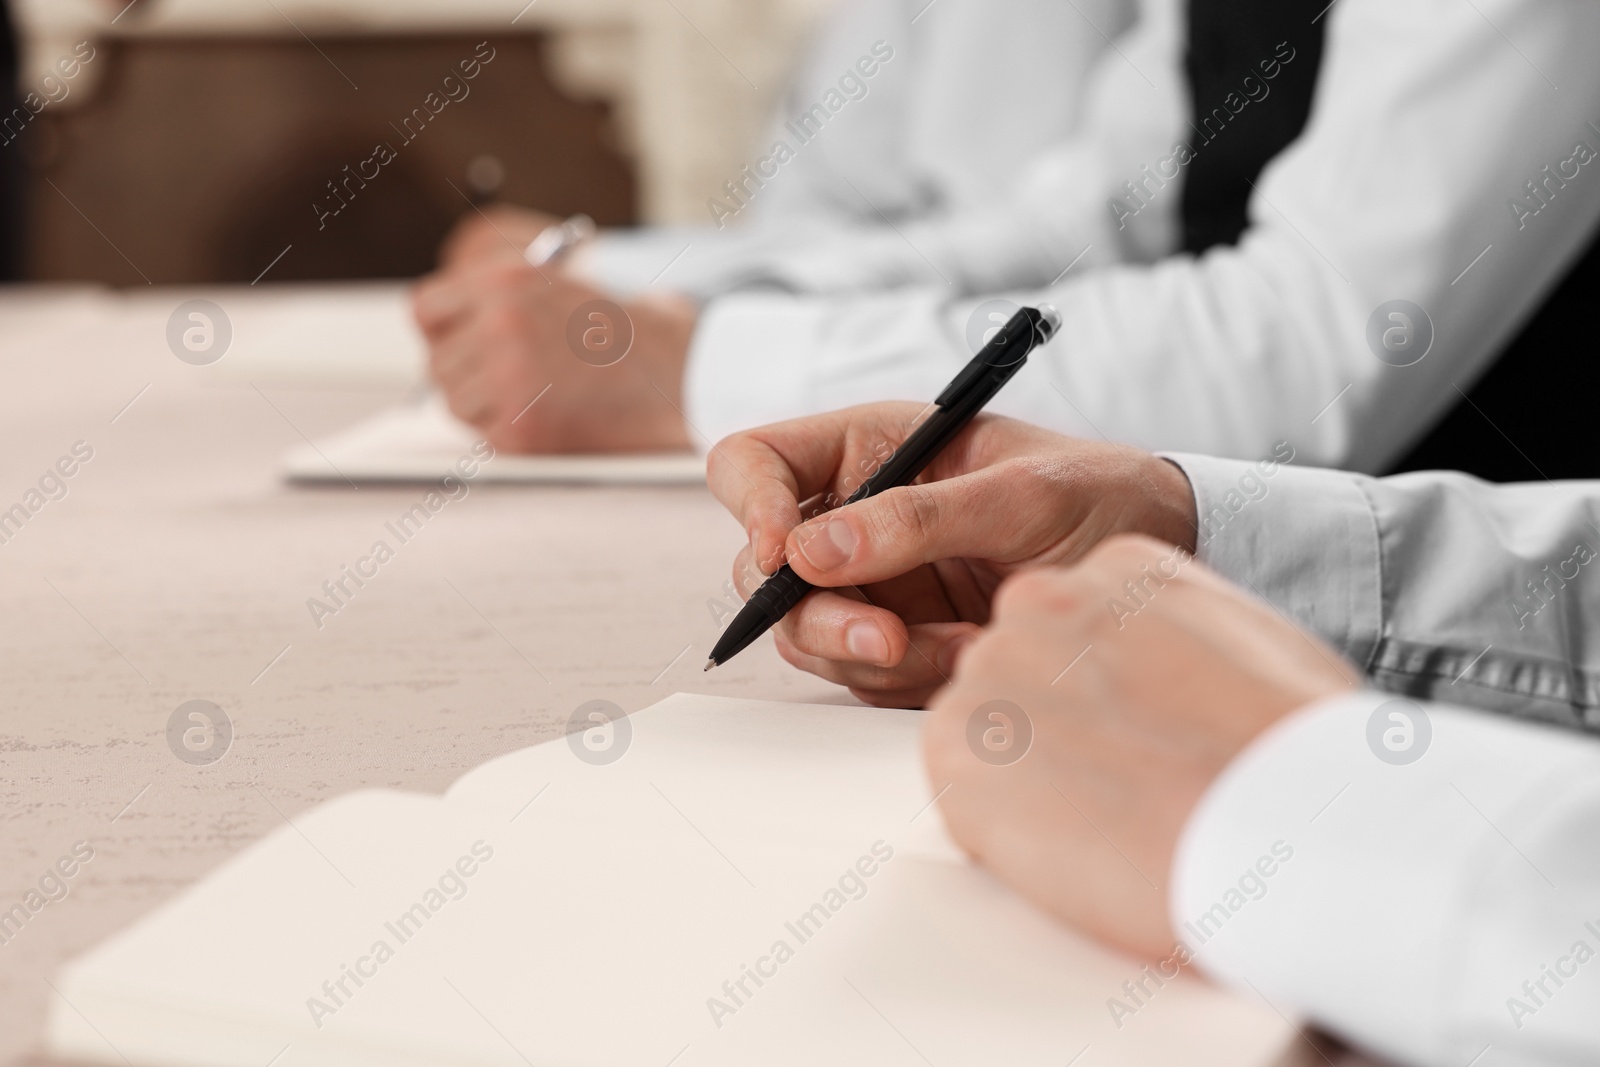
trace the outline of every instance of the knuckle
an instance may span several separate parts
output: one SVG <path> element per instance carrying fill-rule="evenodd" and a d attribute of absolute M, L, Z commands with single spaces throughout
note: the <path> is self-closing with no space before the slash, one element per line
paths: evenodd
<path fill-rule="evenodd" d="M 485 419 L 479 422 L 479 427 L 484 433 L 485 437 L 497 451 L 506 452 L 513 452 L 518 450 L 522 443 L 518 438 L 505 427 Z"/>
<path fill-rule="evenodd" d="M 740 486 L 749 486 L 750 481 L 739 468 L 739 464 L 730 452 L 730 445 L 735 454 L 738 449 L 738 440 L 733 437 L 727 437 L 706 454 L 706 479 L 714 489 L 724 482 Z"/>
<path fill-rule="evenodd" d="M 994 613 L 997 618 L 1019 610 L 1057 609 L 1070 606 L 1072 590 L 1063 569 L 1050 567 L 1039 567 L 1021 570 L 1007 577 L 998 588 L 994 600 Z"/>
<path fill-rule="evenodd" d="M 517 337 L 522 333 L 523 318 L 517 305 L 509 301 L 491 300 L 484 313 L 483 326 L 486 334 L 495 338 Z"/>
<path fill-rule="evenodd" d="M 919 484 L 907 487 L 906 495 L 916 519 L 916 526 L 919 536 L 925 538 L 930 536 L 940 527 L 941 515 L 939 499 L 931 489 Z"/>
<path fill-rule="evenodd" d="M 947 699 L 941 699 L 935 703 L 923 741 L 923 759 L 934 782 L 950 782 L 964 766 L 965 740 L 960 723 L 950 708 L 954 705 Z"/>
<path fill-rule="evenodd" d="M 913 485 L 898 488 L 882 495 L 885 532 L 897 538 L 909 538 L 918 544 L 927 541 L 938 527 L 940 507 L 934 495 L 924 486 Z"/>
<path fill-rule="evenodd" d="M 842 629 L 836 622 L 821 617 L 809 602 L 803 602 L 783 620 L 789 624 L 786 631 L 787 638 L 797 649 L 813 656 L 829 660 L 838 660 L 844 657 Z"/>
<path fill-rule="evenodd" d="M 964 679 L 987 676 L 994 668 L 997 656 L 1005 641 L 1004 635 L 991 628 L 986 628 L 979 633 L 962 652 L 958 667 L 958 677 Z"/>
<path fill-rule="evenodd" d="M 521 261 L 502 261 L 487 265 L 484 269 L 483 280 L 487 287 L 499 294 L 518 292 L 526 283 L 529 270 Z"/>
<path fill-rule="evenodd" d="M 727 446 L 732 439 L 728 438 L 720 442 L 707 454 L 706 463 L 706 471 L 708 480 L 715 482 L 728 473 L 728 461 L 722 454 L 723 448 Z"/>
<path fill-rule="evenodd" d="M 959 668 L 958 679 L 968 690 L 974 687 L 990 690 L 1007 687 L 1015 680 L 1037 672 L 1037 662 L 1040 651 L 1051 643 L 1049 639 L 1030 630 L 1003 629 L 988 631 L 964 651 Z"/>
<path fill-rule="evenodd" d="M 1026 486 L 1035 483 L 1052 483 L 1060 480 L 1062 475 L 1061 464 L 1056 458 L 1044 455 L 1025 455 L 1008 458 L 993 465 L 993 469 L 1003 475 L 1008 483 L 1014 483 Z"/>
<path fill-rule="evenodd" d="M 1053 529 L 1071 509 L 1070 505 L 1074 498 L 1073 476 L 1060 460 L 1048 455 L 1014 457 L 997 463 L 987 472 L 992 484 L 1003 487 L 1005 500 L 1017 502 L 1018 513 L 1028 516 L 1023 525 Z"/>
<path fill-rule="evenodd" d="M 1105 538 L 1087 556 L 1085 562 L 1103 566 L 1137 566 L 1170 553 L 1172 546 L 1146 535 L 1137 533 L 1118 533 Z"/>
<path fill-rule="evenodd" d="M 731 464 L 731 460 L 727 453 L 732 452 L 743 452 L 752 439 L 750 434 L 746 431 L 740 431 L 726 436 L 713 444 L 708 454 L 708 462 L 715 462 L 720 470 L 723 465 Z"/>
<path fill-rule="evenodd" d="M 481 421 L 481 413 L 477 405 L 471 402 L 465 391 L 458 386 L 445 388 L 445 398 L 449 409 L 453 415 L 465 422 L 476 425 Z M 491 440 L 490 444 L 496 447 L 500 447 L 500 442 Z"/>
<path fill-rule="evenodd" d="M 1109 589 L 1121 589 L 1126 581 L 1155 582 L 1162 586 L 1170 584 L 1189 585 L 1188 564 L 1194 557 L 1186 549 L 1140 534 L 1118 534 L 1102 542 L 1085 558 L 1080 566 L 1088 580 Z"/>

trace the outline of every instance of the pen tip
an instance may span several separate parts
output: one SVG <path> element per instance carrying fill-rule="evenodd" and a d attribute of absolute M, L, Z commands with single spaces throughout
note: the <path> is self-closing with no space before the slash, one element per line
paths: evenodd
<path fill-rule="evenodd" d="M 703 670 L 707 672 L 712 669 L 716 664 L 714 659 L 708 659 Z"/>

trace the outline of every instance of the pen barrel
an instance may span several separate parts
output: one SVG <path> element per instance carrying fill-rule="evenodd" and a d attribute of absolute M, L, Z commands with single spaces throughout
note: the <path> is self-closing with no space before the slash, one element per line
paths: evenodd
<path fill-rule="evenodd" d="M 936 400 L 933 412 L 895 450 L 887 462 L 863 482 L 844 503 L 853 504 L 891 488 L 911 484 L 925 468 L 1022 367 L 1033 349 L 1051 340 L 1060 320 L 1054 311 L 1026 307 L 1019 310 L 971 360 Z"/>
<path fill-rule="evenodd" d="M 783 565 L 752 594 L 748 603 L 763 613 L 772 625 L 780 620 L 814 588 L 803 579 L 787 564 Z"/>
<path fill-rule="evenodd" d="M 798 575 L 785 563 L 750 596 L 711 651 L 710 662 L 714 664 L 723 663 L 751 644 L 786 615 L 813 587 Z"/>

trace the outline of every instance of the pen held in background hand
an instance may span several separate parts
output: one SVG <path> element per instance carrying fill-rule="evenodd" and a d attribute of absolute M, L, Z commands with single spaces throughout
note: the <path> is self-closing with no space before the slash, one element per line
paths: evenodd
<path fill-rule="evenodd" d="M 536 268 L 552 263 L 592 236 L 596 230 L 593 220 L 585 214 L 575 214 L 560 223 L 547 226 L 523 251 L 523 257 L 528 264 Z"/>
<path fill-rule="evenodd" d="M 1061 317 L 1055 309 L 1045 304 L 1039 308 L 1021 308 L 957 375 L 935 401 L 933 413 L 906 438 L 885 463 L 844 502 L 846 506 L 889 489 L 910 484 L 1020 369 L 1033 349 L 1049 341 L 1059 327 Z M 813 587 L 785 563 L 752 594 L 711 651 L 705 670 L 726 662 L 779 622 Z"/>

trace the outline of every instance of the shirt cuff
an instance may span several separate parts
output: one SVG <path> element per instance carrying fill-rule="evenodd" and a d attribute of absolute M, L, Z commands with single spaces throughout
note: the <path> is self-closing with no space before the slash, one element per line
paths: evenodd
<path fill-rule="evenodd" d="M 729 434 L 755 426 L 796 417 L 816 410 L 806 372 L 820 344 L 824 313 L 820 305 L 774 294 L 732 296 L 711 302 L 701 313 L 689 351 L 684 386 L 686 413 L 698 448 L 704 452 Z"/>
<path fill-rule="evenodd" d="M 733 292 L 847 293 L 911 283 L 921 275 L 903 268 L 904 239 L 870 231 L 831 231 L 825 226 L 770 225 L 716 228 L 685 226 L 612 230 L 598 235 L 574 252 L 570 270 L 585 281 L 627 298 L 648 290 L 671 291 L 702 302 Z"/>
<path fill-rule="evenodd" d="M 915 290 L 860 298 L 809 298 L 769 292 L 732 294 L 711 302 L 702 313 L 689 351 L 685 382 L 686 414 L 704 449 L 730 433 L 776 421 L 882 400 L 931 401 L 967 361 L 953 323 L 961 311 L 936 292 Z"/>
<path fill-rule="evenodd" d="M 1401 1062 L 1461 1066 L 1496 1045 L 1484 1064 L 1590 1062 L 1600 1042 L 1588 1013 L 1600 990 L 1600 962 L 1572 974 L 1576 941 L 1600 946 L 1595 817 L 1600 806 L 1600 743 L 1579 734 L 1436 704 L 1424 705 L 1369 692 L 1313 704 L 1275 725 L 1235 758 L 1192 811 L 1175 855 L 1169 903 L 1173 926 L 1190 956 L 1211 976 L 1284 1012 L 1312 1018 L 1359 1045 Z M 1524 979 L 1540 980 L 1545 963 L 1562 969 L 1568 990 L 1545 980 L 1544 995 L 1523 989 Z"/>
<path fill-rule="evenodd" d="M 573 251 L 570 268 L 574 275 L 618 297 L 631 298 L 648 291 L 673 292 L 702 302 L 737 284 L 740 276 L 738 268 L 749 246 L 759 238 L 745 228 L 722 230 L 696 226 L 659 226 L 605 231 Z"/>
<path fill-rule="evenodd" d="M 1338 471 L 1291 467 L 1295 449 L 1280 442 L 1270 459 L 1248 462 L 1185 454 L 1165 456 L 1184 471 L 1194 491 L 1198 521 L 1197 558 L 1214 570 L 1265 599 L 1298 624 L 1323 637 L 1367 672 L 1372 665 L 1383 626 L 1379 528 L 1360 476 Z"/>

